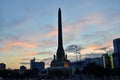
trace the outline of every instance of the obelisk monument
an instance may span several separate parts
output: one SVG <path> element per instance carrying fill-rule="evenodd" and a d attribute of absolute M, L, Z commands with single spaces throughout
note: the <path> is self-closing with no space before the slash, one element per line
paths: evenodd
<path fill-rule="evenodd" d="M 54 54 L 54 59 L 51 63 L 51 67 L 69 67 L 70 66 L 70 62 L 71 61 L 67 60 L 67 54 L 66 56 L 64 50 L 63 45 L 62 32 L 62 17 L 61 10 L 59 7 L 58 14 L 58 46 L 56 56 Z"/>

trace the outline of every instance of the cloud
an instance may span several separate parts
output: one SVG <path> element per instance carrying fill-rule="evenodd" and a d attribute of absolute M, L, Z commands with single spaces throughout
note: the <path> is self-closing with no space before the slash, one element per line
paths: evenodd
<path fill-rule="evenodd" d="M 92 58 L 101 57 L 102 55 L 102 53 L 93 53 L 89 54 L 87 54 L 86 53 L 85 58 Z"/>
<path fill-rule="evenodd" d="M 88 26 L 92 26 L 90 25 L 95 26 L 93 25 L 98 26 L 99 26 L 104 24 L 105 22 L 103 18 L 103 14 L 101 13 L 91 13 L 93 14 L 85 15 L 78 20 L 77 22 L 73 23 L 67 23 L 63 25 L 63 31 L 64 35 L 63 35 L 65 43 L 66 44 L 71 42 L 75 40 L 76 40 L 76 38 L 82 38 L 84 37 L 80 37 L 83 35 L 82 32 L 86 32 L 87 33 L 86 31 L 93 29 Z M 35 42 L 36 41 L 38 42 L 39 40 L 39 44 L 41 47 L 45 47 L 54 46 L 52 47 L 56 46 L 55 43 L 56 45 L 57 30 L 57 26 L 53 27 L 50 28 L 52 29 L 48 29 L 47 32 L 43 33 L 34 33 L 30 34 L 32 33 L 26 35 L 21 38 L 23 40 L 30 40 Z M 96 36 L 94 37 L 95 39 L 97 35 L 96 34 L 92 36 Z M 102 39 L 103 39 L 102 35 L 101 37 L 98 37 Z M 87 36 L 87 34 L 85 35 L 83 36 Z M 95 42 L 99 42 L 101 41 L 97 41 Z M 98 30 L 100 29 L 99 27 Z M 88 35 L 88 37 L 89 36 L 91 35 Z M 89 38 L 90 40 L 90 37 Z"/>
<path fill-rule="evenodd" d="M 0 48 L 0 52 L 6 52 L 11 51 L 15 49 L 19 49 L 17 50 L 21 49 L 19 50 L 26 48 L 37 48 L 38 46 L 38 44 L 36 43 L 32 43 L 21 41 L 10 41 L 5 44 L 4 45 L 4 46 Z"/>
<path fill-rule="evenodd" d="M 21 61 L 24 62 L 30 62 L 31 58 L 30 60 L 30 56 L 25 56 L 21 58 Z M 34 57 L 31 59 L 35 58 L 35 61 L 42 61 L 39 59 L 37 59 Z"/>
<path fill-rule="evenodd" d="M 28 51 L 22 55 L 26 56 L 30 56 L 28 57 L 33 56 L 39 55 L 38 54 L 38 52 L 32 52 Z"/>
<path fill-rule="evenodd" d="M 100 44 L 100 45 L 94 43 L 93 44 L 89 44 L 85 46 L 85 49 L 82 50 L 81 52 L 82 54 L 90 54 L 90 53 L 96 53 L 96 54 L 99 54 L 100 53 L 100 54 L 106 53 L 106 51 L 108 52 L 111 53 L 111 51 L 113 50 L 113 46 L 111 44 L 113 44 L 111 42 L 107 42 L 108 43 Z M 105 50 L 107 50 L 105 51 Z"/>
<path fill-rule="evenodd" d="M 114 50 L 113 49 L 109 49 L 108 52 L 108 54 L 113 54 L 114 52 Z"/>
<path fill-rule="evenodd" d="M 89 18 L 87 14 L 87 17 L 79 19 L 80 20 L 74 23 L 67 23 L 63 25 L 63 34 L 64 32 L 63 36 L 66 44 L 67 43 L 71 41 L 73 41 L 73 39 L 75 39 L 78 35 L 79 34 L 86 31 L 86 30 L 89 28 L 85 26 L 91 25 L 98 24 L 102 23 L 102 19 L 99 15 L 101 14 L 96 14 L 98 13 L 94 14 L 93 14 L 89 15 Z M 44 34 L 40 34 L 36 33 L 36 34 L 33 33 L 27 36 L 31 36 L 30 37 L 26 39 L 34 40 L 36 40 L 45 39 L 41 41 L 43 41 L 43 42 L 41 46 L 46 46 L 44 45 L 48 46 L 44 43 L 48 43 L 52 42 L 50 43 L 55 44 L 55 43 L 54 39 L 55 40 L 57 36 L 57 26 L 53 27 L 50 28 L 52 29 L 50 29 L 46 32 Z M 24 39 L 26 38 L 24 37 L 23 37 Z M 94 15 L 94 18 L 93 16 Z M 48 41 L 45 41 L 46 40 Z"/>
<path fill-rule="evenodd" d="M 53 28 L 52 30 L 45 34 L 45 37 L 52 37 L 56 36 L 58 32 L 56 28 Z"/>
<path fill-rule="evenodd" d="M 24 58 L 26 57 L 22 58 L 21 57 L 21 61 L 30 61 L 30 58 Z"/>
<path fill-rule="evenodd" d="M 12 42 L 8 44 L 8 45 L 12 47 L 15 46 L 20 46 L 26 48 L 37 48 L 38 44 L 34 43 L 20 42 L 22 41 L 18 42 Z"/>
<path fill-rule="evenodd" d="M 86 58 L 92 58 L 101 57 L 103 53 L 99 53 L 101 52 L 97 53 L 93 52 L 95 53 L 90 53 L 84 54 L 82 53 L 80 54 L 68 53 L 68 59 L 72 62 L 78 60 L 82 59 L 80 60 L 82 60 Z M 70 54 L 70 55 L 69 56 L 69 54 Z"/>
<path fill-rule="evenodd" d="M 20 62 L 20 64 L 25 65 L 30 65 L 30 62 Z"/>
<path fill-rule="evenodd" d="M 94 50 L 100 50 L 105 52 L 106 53 L 110 53 L 110 54 L 114 52 L 111 46 L 104 46 L 106 47 L 101 47 Z"/>
<path fill-rule="evenodd" d="M 84 43 L 86 42 L 87 43 L 94 44 L 94 43 L 99 45 L 101 44 L 105 44 L 103 43 L 111 40 L 115 38 L 110 38 L 114 36 L 114 37 L 119 35 L 118 32 L 119 34 L 119 30 L 120 28 L 116 26 L 119 26 L 119 24 L 115 25 L 113 24 L 117 22 L 118 23 L 119 18 L 113 18 L 111 16 L 111 19 L 107 20 L 105 16 L 107 15 L 105 13 L 101 13 L 95 12 L 97 13 L 93 13 L 82 16 L 84 17 L 79 18 L 79 20 L 77 22 L 73 23 L 68 23 L 64 24 L 63 29 L 66 29 L 66 32 L 64 32 L 65 36 L 64 34 L 65 43 L 70 43 L 74 41 L 75 40 L 81 40 L 81 38 Z M 90 44 L 85 44 L 88 45 Z M 113 16 L 115 17 L 115 15 Z"/>
<path fill-rule="evenodd" d="M 68 46 L 67 47 L 65 51 L 70 52 L 79 52 L 83 49 L 85 49 L 81 47 L 76 45 L 70 45 Z"/>
<path fill-rule="evenodd" d="M 64 35 L 65 39 L 65 43 L 66 41 L 67 43 L 74 40 L 75 39 L 79 37 L 77 36 L 82 36 L 84 32 L 85 35 L 85 33 L 89 33 L 93 28 L 94 31 L 99 30 L 101 30 L 99 26 L 101 26 L 105 24 L 105 19 L 104 21 L 103 14 L 101 13 L 92 13 L 88 15 L 84 15 L 83 17 L 79 18 L 79 20 L 73 23 L 68 23 L 64 24 L 63 29 L 65 29 L 65 33 L 64 31 L 65 37 Z"/>
<path fill-rule="evenodd" d="M 111 52 L 112 52 L 112 49 L 110 49 L 112 46 L 112 39 L 113 39 L 120 36 L 119 33 L 120 28 L 119 27 L 120 23 L 119 25 L 119 17 L 115 17 L 115 14 L 113 18 L 109 18 L 109 20 L 105 19 L 104 14 L 102 13 L 98 13 L 92 13 L 85 15 L 81 17 L 78 17 L 78 21 L 73 23 L 65 23 L 63 26 L 63 31 L 64 35 L 63 35 L 65 43 L 66 45 L 68 43 L 72 45 L 67 46 L 66 51 L 68 54 L 68 58 L 69 56 L 71 61 L 72 60 L 76 58 L 76 54 L 75 56 L 74 52 L 81 52 L 81 55 L 84 55 L 83 58 L 86 57 L 93 57 L 98 56 L 105 52 L 104 50 L 106 49 Z M 27 34 L 21 35 L 18 38 L 17 36 L 18 41 L 15 40 L 11 41 L 7 41 L 6 39 L 6 43 L 2 46 L 0 48 L 0 52 L 8 52 L 12 50 L 20 53 L 19 50 L 21 50 L 23 51 L 21 55 L 26 57 L 37 56 L 43 54 L 48 54 L 50 53 L 46 52 L 45 53 L 46 49 L 53 49 L 53 47 L 56 47 L 57 43 L 56 36 L 57 38 L 57 26 L 49 27 L 51 26 L 44 26 L 44 30 L 42 26 L 42 29 L 43 30 L 39 29 L 41 26 L 39 28 L 35 27 L 29 27 L 29 29 L 28 30 L 28 26 L 31 22 L 33 17 L 29 16 L 23 19 L 19 20 L 18 20 L 12 24 L 12 26 L 21 32 L 26 33 Z M 45 61 L 47 66 L 51 65 L 50 64 L 50 61 L 54 58 L 46 58 L 42 60 Z M 40 52 L 37 50 L 38 48 L 45 51 L 41 52 Z M 74 41 L 80 43 L 76 45 L 75 44 L 74 46 Z M 84 44 L 85 49 L 84 47 L 79 45 L 79 44 Z M 31 60 L 29 59 L 23 59 L 26 61 Z M 45 28 L 48 28 L 48 27 L 50 28 L 45 30 Z M 22 50 L 26 49 L 25 52 Z M 76 7 L 77 9 L 75 10 L 78 10 L 78 8 Z M 117 22 L 117 24 L 113 24 Z M 34 30 L 33 32 L 33 28 L 35 28 Z M 115 26 L 119 26 L 118 27 L 115 27 Z M 112 27 L 110 26 L 114 26 L 114 27 Z M 35 49 L 35 50 L 31 50 L 33 49 Z M 15 31 L 14 29 L 13 31 Z M 38 30 L 42 30 L 40 31 Z M 21 34 L 23 33 L 19 33 Z M 20 42 L 19 40 L 20 38 Z M 29 48 L 30 50 L 28 50 Z M 109 28 L 111 29 L 108 29 Z M 77 41 L 78 40 L 80 41 Z M 108 46 L 110 47 L 107 47 Z M 93 54 L 90 54 L 91 53 Z"/>
<path fill-rule="evenodd" d="M 47 55 L 52 53 L 52 51 L 48 50 L 44 50 L 39 52 L 38 51 L 38 55 L 43 55 L 41 54 Z"/>
<path fill-rule="evenodd" d="M 41 61 L 45 62 L 45 67 L 50 67 L 51 61 L 54 59 L 52 58 L 48 57 L 50 58 L 46 58 Z"/>
<path fill-rule="evenodd" d="M 107 51 L 107 49 L 111 46 L 104 46 L 106 47 L 97 48 L 99 49 L 95 49 L 93 50 L 98 50 Z"/>

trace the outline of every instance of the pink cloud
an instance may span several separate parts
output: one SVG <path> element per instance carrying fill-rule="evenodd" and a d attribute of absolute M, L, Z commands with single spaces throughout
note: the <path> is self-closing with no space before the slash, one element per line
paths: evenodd
<path fill-rule="evenodd" d="M 86 45 L 85 49 L 84 49 L 80 51 L 84 54 L 89 53 L 107 53 L 105 52 L 110 50 L 114 48 L 113 47 L 112 43 L 108 42 L 109 43 L 101 44 L 102 45 L 92 44 Z M 100 48 L 107 47 L 105 46 L 109 46 L 106 50 L 107 51 L 104 50 L 95 50 Z"/>
<path fill-rule="evenodd" d="M 11 42 L 7 45 L 11 47 L 16 46 L 20 46 L 26 48 L 37 48 L 38 45 L 35 43 L 30 43 L 19 41 L 17 42 Z"/>
<path fill-rule="evenodd" d="M 52 30 L 45 34 L 43 35 L 46 37 L 52 37 L 56 36 L 58 31 L 56 30 L 58 29 L 54 27 Z"/>
<path fill-rule="evenodd" d="M 58 28 L 57 30 L 58 26 L 55 27 L 50 31 L 47 33 L 43 35 L 46 37 L 54 37 L 58 35 Z M 63 27 L 63 28 L 62 32 L 66 32 L 67 30 L 67 28 Z"/>
<path fill-rule="evenodd" d="M 3 46 L 5 47 L 0 48 L 0 52 L 7 52 L 12 51 L 12 49 L 16 47 L 23 48 L 37 48 L 38 46 L 38 44 L 36 43 L 30 43 L 22 41 L 9 41 L 8 43 Z"/>
<path fill-rule="evenodd" d="M 28 52 L 24 53 L 24 56 L 30 56 L 28 57 L 38 55 L 38 52 Z"/>

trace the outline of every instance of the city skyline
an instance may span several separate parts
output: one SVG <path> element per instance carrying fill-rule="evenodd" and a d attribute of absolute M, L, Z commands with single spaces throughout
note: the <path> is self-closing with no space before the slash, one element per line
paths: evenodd
<path fill-rule="evenodd" d="M 95 54 L 106 53 L 106 51 L 110 51 L 111 54 L 113 51 L 113 42 L 112 44 L 113 39 L 118 38 L 120 37 L 119 31 L 120 29 L 119 27 L 120 23 L 120 9 L 119 0 L 105 0 L 107 1 L 101 0 L 93 0 L 91 1 L 87 0 L 83 0 L 79 1 L 79 0 L 74 1 L 56 0 L 51 1 L 43 0 L 45 1 L 35 0 L 37 1 L 30 0 L 22 1 L 16 0 L 12 0 L 10 1 L 0 1 L 0 63 L 4 63 L 7 64 L 7 68 L 17 68 L 24 63 L 24 64 L 28 64 L 31 58 L 35 57 L 41 61 L 45 61 L 46 62 L 46 66 L 49 66 L 50 62 L 53 58 L 53 54 L 55 54 L 57 49 L 57 13 L 59 6 L 62 10 L 63 24 L 63 41 L 66 54 L 67 53 L 69 60 L 73 61 L 76 57 L 75 52 L 81 52 L 81 54 L 85 56 L 90 56 L 86 54 Z"/>

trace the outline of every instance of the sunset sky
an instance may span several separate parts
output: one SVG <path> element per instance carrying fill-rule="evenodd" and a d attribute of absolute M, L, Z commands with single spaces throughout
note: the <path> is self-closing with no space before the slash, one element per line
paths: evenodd
<path fill-rule="evenodd" d="M 53 54 L 56 54 L 57 46 L 57 20 L 58 8 L 60 7 L 62 11 L 63 33 L 64 48 L 66 53 L 71 61 L 75 61 L 76 59 L 76 52 L 80 52 L 82 56 L 82 60 L 83 59 L 87 57 L 97 57 L 104 53 L 109 52 L 109 54 L 113 53 L 113 46 L 112 41 L 116 38 L 120 38 L 120 0 L 0 0 L 0 63 L 5 63 L 7 66 L 7 68 L 19 68 L 19 66 L 24 65 L 28 67 L 26 68 L 29 68 L 29 64 L 28 64 L 33 57 L 36 57 L 37 61 L 43 61 L 46 63 L 46 67 L 49 67 L 50 62 L 53 58 Z"/>

